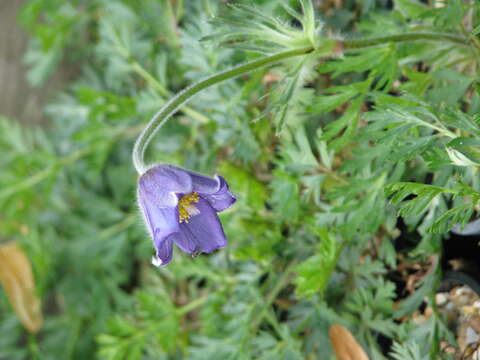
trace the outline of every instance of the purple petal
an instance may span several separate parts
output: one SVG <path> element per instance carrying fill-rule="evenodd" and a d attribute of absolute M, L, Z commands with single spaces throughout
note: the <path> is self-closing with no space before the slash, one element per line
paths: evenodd
<path fill-rule="evenodd" d="M 235 202 L 235 197 L 230 193 L 228 185 L 222 177 L 218 176 L 211 178 L 170 165 L 161 164 L 152 167 L 140 176 L 138 190 L 138 201 L 156 249 L 156 254 L 153 260 L 154 266 L 167 265 L 172 260 L 173 246 L 173 241 L 184 251 L 190 253 L 208 253 L 227 245 L 227 243 L 223 229 L 216 212 L 225 210 Z M 187 222 L 179 223 L 179 216 L 178 203 L 181 196 L 194 193 L 198 193 L 200 201 L 190 204 L 198 210 L 193 209 Z"/>
<path fill-rule="evenodd" d="M 219 183 L 218 179 L 214 179 L 194 172 L 188 171 L 192 181 L 192 191 L 197 192 L 202 194 L 206 193 L 210 194 L 216 192 L 219 188 Z"/>
<path fill-rule="evenodd" d="M 173 240 L 184 252 L 193 253 L 209 253 L 219 248 L 225 247 L 227 243 L 223 229 L 215 210 L 212 208 L 207 200 L 200 198 L 199 202 L 195 203 L 195 207 L 199 210 L 199 214 L 189 218 L 188 222 L 182 222 L 180 225 L 180 232 L 171 236 Z"/>
<path fill-rule="evenodd" d="M 160 164 L 151 168 L 141 175 L 139 182 L 139 196 L 152 202 L 161 207 L 173 207 L 177 205 L 178 199 L 175 193 L 188 193 L 192 192 L 192 182 L 189 172 L 171 165 Z"/>
<path fill-rule="evenodd" d="M 173 251 L 173 243 L 172 239 L 173 235 L 162 241 L 157 249 L 155 257 L 152 260 L 152 264 L 158 267 L 159 266 L 164 266 L 168 264 L 172 259 Z"/>
<path fill-rule="evenodd" d="M 228 209 L 236 200 L 233 194 L 229 190 L 229 186 L 223 177 L 216 175 L 213 179 L 200 174 L 189 171 L 187 171 L 191 177 L 192 183 L 192 191 L 197 192 L 205 199 L 209 202 L 212 207 L 218 212 Z"/>
<path fill-rule="evenodd" d="M 220 212 L 227 209 L 234 203 L 235 203 L 236 199 L 233 194 L 229 191 L 229 187 L 227 183 L 223 177 L 215 175 L 215 178 L 217 182 L 217 188 L 215 192 L 211 193 L 201 193 L 201 197 L 207 200 L 212 208 L 216 211 Z"/>
<path fill-rule="evenodd" d="M 138 201 L 148 229 L 153 239 L 154 245 L 156 249 L 157 256 L 156 263 L 160 258 L 162 266 L 171 261 L 172 255 L 172 242 L 171 235 L 179 231 L 178 214 L 178 209 L 175 207 L 159 207 L 147 197 L 148 198 L 143 197 L 139 189 Z"/>

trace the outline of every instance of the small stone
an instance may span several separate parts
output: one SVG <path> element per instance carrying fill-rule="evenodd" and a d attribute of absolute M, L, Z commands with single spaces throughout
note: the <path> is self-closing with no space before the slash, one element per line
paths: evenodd
<path fill-rule="evenodd" d="M 471 326 L 467 327 L 465 334 L 465 343 L 468 344 L 476 343 L 479 339 L 479 335 L 477 333 Z"/>
<path fill-rule="evenodd" d="M 467 316 L 475 314 L 477 309 L 473 306 L 469 305 L 466 305 L 461 308 L 463 315 Z"/>
<path fill-rule="evenodd" d="M 448 294 L 446 293 L 437 293 L 435 297 L 435 300 L 438 306 L 442 306 L 446 304 L 448 300 Z"/>
<path fill-rule="evenodd" d="M 480 349 L 477 349 L 472 356 L 472 360 L 480 360 Z"/>
<path fill-rule="evenodd" d="M 425 318 L 427 319 L 433 314 L 433 310 L 432 307 L 429 306 L 425 309 L 424 314 Z"/>
<path fill-rule="evenodd" d="M 477 333 L 480 333 L 480 315 L 479 317 L 478 315 L 473 317 L 469 320 L 469 324 L 474 328 Z"/>
<path fill-rule="evenodd" d="M 440 343 L 440 347 L 441 351 L 447 354 L 455 354 L 456 350 L 455 347 L 450 344 L 446 341 L 445 340 L 441 340 Z"/>
<path fill-rule="evenodd" d="M 451 312 L 457 311 L 456 310 L 456 308 L 454 304 L 450 302 L 446 304 L 446 309 Z"/>
<path fill-rule="evenodd" d="M 457 296 L 468 295 L 471 291 L 470 289 L 464 286 L 460 287 L 455 290 L 455 295 Z"/>

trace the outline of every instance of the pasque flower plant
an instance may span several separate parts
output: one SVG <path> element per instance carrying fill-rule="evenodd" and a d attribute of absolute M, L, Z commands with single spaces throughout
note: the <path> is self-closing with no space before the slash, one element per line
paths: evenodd
<path fill-rule="evenodd" d="M 302 24 L 302 30 L 284 26 L 276 21 L 268 22 L 270 29 L 266 47 L 256 49 L 265 52 L 274 42 L 278 45 L 275 49 L 287 49 L 239 65 L 198 81 L 177 94 L 156 113 L 139 136 L 133 150 L 133 163 L 140 176 L 138 187 L 138 202 L 153 240 L 156 251 L 153 263 L 157 265 L 166 265 L 172 260 L 173 242 L 182 250 L 192 254 L 207 253 L 226 246 L 227 242 L 217 213 L 226 209 L 234 203 L 235 198 L 230 192 L 226 181 L 218 175 L 214 179 L 170 165 L 163 164 L 151 166 L 145 165 L 144 159 L 145 149 L 155 134 L 171 116 L 197 93 L 218 83 L 283 60 L 301 56 L 312 61 L 306 61 L 301 64 L 315 64 L 321 57 L 337 55 L 349 50 L 395 42 L 423 40 L 432 41 L 448 41 L 468 47 L 468 40 L 452 34 L 426 33 L 417 32 L 396 34 L 374 38 L 346 40 L 321 36 L 321 23 L 315 21 L 313 6 L 310 1 L 300 0 L 304 16 L 291 12 Z M 263 39 L 266 24 L 262 24 L 253 33 L 256 40 Z M 226 33 L 224 41 L 232 41 L 240 32 Z M 250 34 L 253 32 L 248 27 L 243 30 Z"/>
<path fill-rule="evenodd" d="M 156 251 L 152 263 L 157 266 L 168 264 L 172 260 L 173 242 L 185 252 L 195 255 L 202 253 L 209 253 L 227 245 L 227 241 L 217 213 L 230 207 L 236 200 L 229 190 L 227 183 L 222 177 L 218 176 L 211 178 L 170 165 L 161 164 L 150 167 L 139 179 L 138 192 L 138 202 L 153 240 Z"/>
<path fill-rule="evenodd" d="M 137 139 L 133 151 L 133 163 L 140 176 L 137 191 L 138 203 L 153 241 L 156 251 L 152 263 L 157 266 L 166 265 L 172 260 L 173 242 L 182 250 L 190 254 L 208 253 L 225 246 L 227 242 L 222 226 L 216 213 L 227 209 L 235 202 L 235 198 L 230 192 L 226 181 L 221 177 L 216 175 L 213 179 L 172 165 L 162 164 L 151 166 L 144 165 L 144 157 L 145 149 L 152 138 L 162 125 L 185 103 L 198 92 L 215 84 L 272 63 L 291 57 L 313 52 L 313 47 L 306 47 L 282 52 L 246 63 L 207 78 L 196 83 L 176 95 L 155 114 Z"/>

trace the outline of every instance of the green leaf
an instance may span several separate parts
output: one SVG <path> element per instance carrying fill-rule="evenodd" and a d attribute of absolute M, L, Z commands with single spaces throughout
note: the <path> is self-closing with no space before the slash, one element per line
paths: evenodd
<path fill-rule="evenodd" d="M 337 120 L 339 124 L 333 125 L 337 122 L 334 122 L 330 128 L 326 128 L 326 132 L 323 138 L 325 140 L 336 135 L 341 129 L 342 125 L 346 125 L 343 134 L 329 142 L 328 147 L 330 149 L 337 151 L 345 147 L 354 137 L 357 130 L 358 125 L 360 118 L 360 110 L 363 103 L 363 98 L 359 97 L 352 102 L 344 114 L 341 118 Z"/>
<path fill-rule="evenodd" d="M 272 194 L 270 201 L 275 210 L 276 218 L 283 221 L 298 221 L 300 214 L 300 192 L 299 185 L 294 177 L 286 172 L 279 170 L 274 172 L 274 178 L 270 185 L 270 189 L 272 190 Z"/>
<path fill-rule="evenodd" d="M 297 277 L 295 280 L 297 287 L 297 293 L 301 296 L 310 297 L 317 293 L 323 293 L 328 285 L 328 281 L 335 267 L 338 254 L 341 248 L 336 237 L 325 228 L 316 228 L 315 231 L 320 240 L 320 244 L 318 246 L 317 254 L 312 256 L 302 263 L 297 266 Z"/>
<path fill-rule="evenodd" d="M 436 186 L 430 185 L 401 182 L 397 182 L 397 183 L 386 185 L 385 190 L 387 196 L 392 196 L 390 200 L 394 205 L 400 204 L 407 196 L 416 195 L 413 199 L 410 199 L 401 204 L 399 212 L 400 216 L 417 215 L 423 213 L 434 198 L 443 193 L 452 193 L 452 191 L 448 189 Z"/>
<path fill-rule="evenodd" d="M 267 196 L 266 190 L 264 185 L 256 179 L 247 171 L 227 162 L 222 162 L 219 167 L 219 173 L 226 178 L 230 179 L 230 185 L 233 192 L 244 194 L 244 197 L 238 200 L 242 205 L 257 211 L 264 209 Z"/>
<path fill-rule="evenodd" d="M 390 355 L 393 359 L 398 360 L 410 359 L 411 360 L 426 360 L 428 355 L 422 356 L 420 349 L 420 345 L 414 340 L 409 341 L 409 342 L 401 344 L 397 342 L 393 342 L 392 349 Z"/>
<path fill-rule="evenodd" d="M 405 16 L 409 18 L 416 18 L 418 17 L 428 9 L 428 7 L 424 4 L 419 1 L 415 0 L 395 0 L 394 3 L 395 5 L 395 9 L 399 11 Z"/>
<path fill-rule="evenodd" d="M 427 230 L 432 233 L 436 233 L 440 234 L 448 232 L 452 227 L 456 225 L 465 226 L 470 219 L 474 211 L 474 203 L 467 203 L 452 208 L 436 219 L 432 226 Z"/>
<path fill-rule="evenodd" d="M 341 93 L 335 95 L 323 96 L 315 98 L 313 105 L 308 110 L 314 114 L 326 113 L 338 108 L 341 105 L 348 101 L 357 94 L 356 89 L 349 89 Z"/>
<path fill-rule="evenodd" d="M 472 30 L 471 35 L 475 36 L 480 34 L 480 25 L 477 26 Z"/>

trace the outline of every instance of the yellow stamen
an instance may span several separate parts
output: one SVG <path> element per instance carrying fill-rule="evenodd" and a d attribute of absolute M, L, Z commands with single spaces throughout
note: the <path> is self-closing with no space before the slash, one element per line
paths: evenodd
<path fill-rule="evenodd" d="M 178 204 L 179 218 L 179 222 L 181 223 L 185 221 L 187 224 L 190 217 L 198 214 L 199 210 L 191 203 L 199 203 L 199 194 L 196 192 L 194 192 L 189 194 L 185 195 L 180 199 Z"/>

